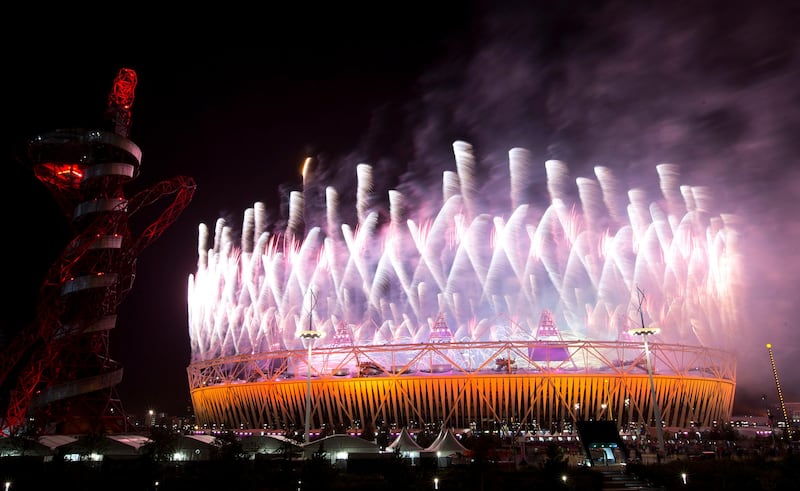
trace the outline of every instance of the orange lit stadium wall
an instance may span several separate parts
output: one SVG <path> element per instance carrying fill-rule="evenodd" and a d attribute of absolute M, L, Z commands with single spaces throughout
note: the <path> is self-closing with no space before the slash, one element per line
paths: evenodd
<path fill-rule="evenodd" d="M 551 430 L 566 422 L 594 419 L 612 419 L 620 427 L 653 425 L 653 408 L 644 352 L 638 343 L 565 341 L 561 342 L 536 342 L 438 343 L 397 346 L 370 346 L 314 349 L 311 361 L 311 428 L 351 426 L 356 422 L 378 426 L 395 423 L 400 426 L 419 427 L 429 424 L 460 428 L 498 423 Z M 199 425 L 232 428 L 296 428 L 303 427 L 308 376 L 305 350 L 238 356 L 190 364 L 188 368 L 191 396 Z M 651 344 L 650 349 L 653 363 L 655 392 L 665 427 L 711 426 L 731 419 L 735 387 L 735 362 L 731 354 L 722 351 L 677 345 Z M 472 367 L 465 362 L 473 350 L 482 351 L 483 366 Z M 536 353 L 567 353 L 540 361 Z"/>

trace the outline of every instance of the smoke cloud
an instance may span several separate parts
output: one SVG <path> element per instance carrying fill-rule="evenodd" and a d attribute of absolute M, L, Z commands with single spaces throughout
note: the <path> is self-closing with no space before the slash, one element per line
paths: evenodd
<path fill-rule="evenodd" d="M 741 227 L 740 245 L 744 266 L 739 313 L 742 326 L 732 326 L 731 331 L 744 333 L 734 349 L 738 359 L 737 411 L 763 413 L 762 394 L 771 405 L 777 404 L 777 392 L 765 345 L 772 342 L 782 389 L 787 400 L 800 401 L 800 376 L 793 366 L 800 353 L 800 336 L 793 320 L 800 317 L 796 293 L 800 271 L 800 257 L 794 252 L 800 241 L 800 219 L 795 211 L 800 195 L 800 138 L 800 64 L 796 31 L 800 10 L 793 2 L 706 1 L 702 2 L 536 2 L 530 7 L 476 6 L 474 29 L 450 40 L 450 50 L 419 81 L 419 97 L 402 109 L 402 121 L 415 130 L 389 149 L 406 148 L 398 158 L 372 161 L 376 177 L 395 175 L 398 162 L 408 167 L 400 181 L 383 184 L 399 188 L 410 202 L 426 204 L 431 199 L 431 183 L 441 182 L 442 168 L 453 168 L 452 141 L 465 140 L 474 145 L 483 177 L 483 200 L 509 200 L 508 191 L 491 193 L 492 183 L 508 183 L 508 150 L 519 146 L 531 150 L 533 189 L 544 183 L 545 160 L 565 161 L 573 178 L 591 176 L 594 165 L 606 166 L 625 181 L 624 189 L 653 184 L 658 163 L 678 164 L 684 182 L 708 187 L 714 212 L 736 215 Z M 362 149 L 347 158 L 369 158 L 381 150 L 379 129 L 367 135 Z M 384 114 L 375 117 L 378 125 L 389 118 Z"/>

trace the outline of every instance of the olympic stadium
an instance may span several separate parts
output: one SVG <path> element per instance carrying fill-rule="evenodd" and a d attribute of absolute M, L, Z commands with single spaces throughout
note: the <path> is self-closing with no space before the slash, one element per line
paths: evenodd
<path fill-rule="evenodd" d="M 241 225 L 218 218 L 213 229 L 199 225 L 197 270 L 188 280 L 188 308 L 191 360 L 187 373 L 197 424 L 211 427 L 279 429 L 310 427 L 316 430 L 391 425 L 414 428 L 427 426 L 482 429 L 502 426 L 559 432 L 580 420 L 614 420 L 619 428 L 653 426 L 658 414 L 666 427 L 708 427 L 730 419 L 736 386 L 736 363 L 728 345 L 737 322 L 736 300 L 739 269 L 734 216 L 714 214 L 709 189 L 682 184 L 678 166 L 669 163 L 654 166 L 655 198 L 643 188 L 628 189 L 609 167 L 595 166 L 594 177 L 571 178 L 566 163 L 552 159 L 538 165 L 526 149 L 510 149 L 504 169 L 505 191 L 489 190 L 487 177 L 469 143 L 454 142 L 455 170 L 444 170 L 438 191 L 407 196 L 407 189 L 389 189 L 386 207 L 375 190 L 373 166 L 356 165 L 355 207 L 341 208 L 339 193 L 332 185 L 323 187 L 324 213 L 312 210 L 309 168 L 303 169 L 303 189 L 289 194 L 287 218 L 272 224 L 264 202 L 245 210 Z"/>

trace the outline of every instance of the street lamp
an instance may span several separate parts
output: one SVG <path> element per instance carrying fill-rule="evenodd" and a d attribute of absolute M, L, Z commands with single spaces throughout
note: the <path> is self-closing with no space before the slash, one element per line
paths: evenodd
<path fill-rule="evenodd" d="M 648 373 L 655 419 L 658 441 L 659 451 L 659 455 L 665 455 L 665 447 L 662 428 L 662 424 L 659 406 L 656 397 L 656 393 L 654 384 L 652 368 L 648 343 L 648 336 L 659 333 L 659 328 L 652 328 L 642 327 L 629 330 L 629 334 L 635 335 L 643 337 L 647 371 Z"/>
<path fill-rule="evenodd" d="M 321 335 L 320 331 L 312 330 L 306 330 L 301 332 L 299 337 L 301 338 L 304 345 L 307 349 L 307 385 L 306 396 L 305 429 L 304 439 L 306 444 L 310 442 L 310 423 L 311 401 L 311 364 L 312 348 L 315 342 Z"/>

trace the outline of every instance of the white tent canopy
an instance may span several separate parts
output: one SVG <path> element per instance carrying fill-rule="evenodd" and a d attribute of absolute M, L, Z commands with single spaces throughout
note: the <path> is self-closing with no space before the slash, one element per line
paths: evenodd
<path fill-rule="evenodd" d="M 461 454 L 465 453 L 469 450 L 462 445 L 460 441 L 456 437 L 452 429 L 445 429 L 443 428 L 432 444 L 424 449 L 422 452 L 429 453 L 436 453 L 443 456 L 451 455 L 461 453 Z"/>
<path fill-rule="evenodd" d="M 208 460 L 211 456 L 220 446 L 217 437 L 210 435 L 181 435 L 178 440 L 173 458 L 175 460 Z"/>
<path fill-rule="evenodd" d="M 292 453 L 299 452 L 301 448 L 298 443 L 284 436 L 276 435 L 250 435 L 240 439 L 242 448 L 245 452 L 255 454 L 282 454 L 286 452 Z"/>
<path fill-rule="evenodd" d="M 387 450 L 400 452 L 404 456 L 419 456 L 419 454 L 423 449 L 413 438 L 407 430 L 408 429 L 404 427 L 394 441 L 387 446 Z"/>

